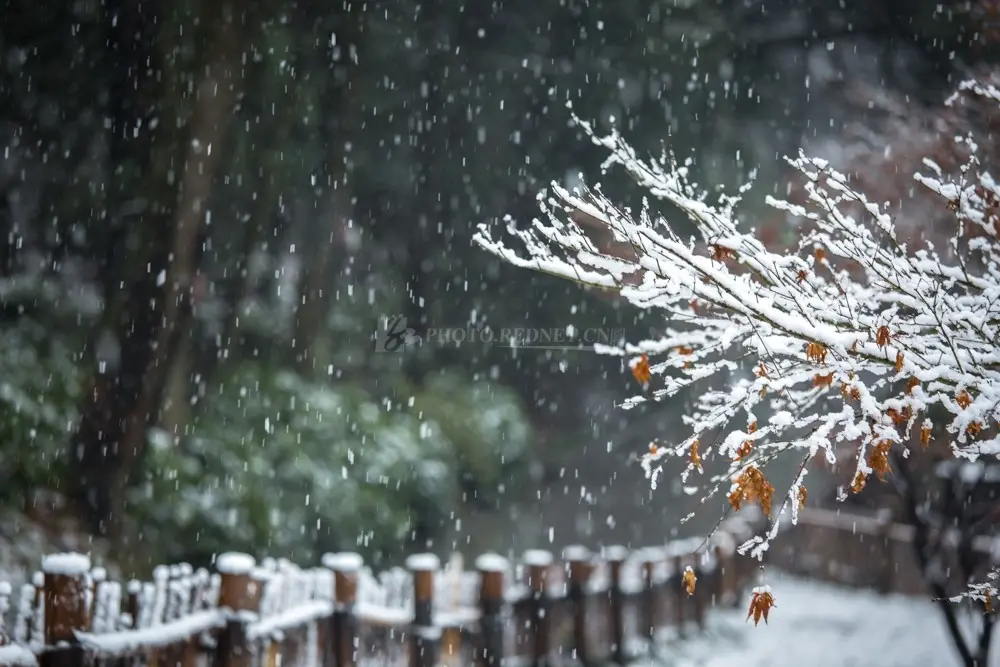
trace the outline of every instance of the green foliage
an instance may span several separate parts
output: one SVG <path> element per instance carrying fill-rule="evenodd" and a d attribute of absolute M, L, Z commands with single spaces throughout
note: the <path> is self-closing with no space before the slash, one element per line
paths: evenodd
<path fill-rule="evenodd" d="M 526 448 L 530 432 L 515 398 L 505 391 L 445 373 L 416 395 L 397 390 L 394 400 L 380 400 L 352 384 L 309 383 L 296 374 L 245 363 L 218 391 L 203 399 L 202 411 L 187 437 L 176 439 L 154 432 L 145 482 L 133 495 L 131 508 L 144 534 L 161 559 L 192 558 L 222 550 L 241 549 L 254 553 L 271 552 L 307 560 L 321 549 L 352 549 L 370 555 L 398 553 L 411 534 L 418 511 L 421 524 L 436 526 L 457 506 L 461 475 L 470 475 L 476 484 L 497 484 L 506 465 L 516 462 Z"/>
<path fill-rule="evenodd" d="M 0 501 L 9 501 L 16 495 L 34 487 L 51 485 L 54 480 L 60 479 L 68 436 L 76 422 L 81 383 L 81 377 L 75 356 L 68 341 L 29 317 L 23 317 L 0 330 L 0 441 L 4 446 L 0 447 Z"/>

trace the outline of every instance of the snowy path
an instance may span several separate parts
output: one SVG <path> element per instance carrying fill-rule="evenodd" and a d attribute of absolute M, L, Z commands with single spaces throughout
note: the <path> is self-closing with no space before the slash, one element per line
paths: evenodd
<path fill-rule="evenodd" d="M 768 579 L 775 596 L 776 606 L 772 611 L 769 625 L 753 626 L 752 622 L 745 622 L 746 611 L 716 611 L 709 615 L 709 624 L 704 636 L 668 644 L 663 650 L 663 659 L 646 665 L 681 667 L 931 667 L 957 667 L 959 663 L 938 612 L 930 601 L 902 596 L 882 596 L 769 573 Z"/>

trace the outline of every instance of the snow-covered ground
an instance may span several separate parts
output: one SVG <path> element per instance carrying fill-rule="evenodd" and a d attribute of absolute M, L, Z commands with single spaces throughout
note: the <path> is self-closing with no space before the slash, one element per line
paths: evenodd
<path fill-rule="evenodd" d="M 939 613 L 930 601 L 914 597 L 885 596 L 863 591 L 856 591 L 768 572 L 767 583 L 771 585 L 775 598 L 768 625 L 745 622 L 746 610 L 711 612 L 705 635 L 669 643 L 661 649 L 660 659 L 645 665 L 680 667 L 925 667 L 953 667 L 959 663 Z M 1000 667 L 1000 656 L 995 656 L 994 663 Z"/>

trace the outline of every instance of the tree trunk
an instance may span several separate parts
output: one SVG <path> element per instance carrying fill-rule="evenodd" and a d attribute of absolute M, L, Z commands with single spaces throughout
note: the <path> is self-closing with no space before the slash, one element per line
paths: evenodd
<path fill-rule="evenodd" d="M 337 251 L 344 248 L 344 241 L 353 212 L 351 173 L 347 160 L 346 147 L 356 127 L 359 100 L 353 86 L 359 75 L 357 56 L 364 18 L 360 3 L 347 3 L 344 8 L 335 35 L 340 54 L 338 66 L 347 73 L 342 82 L 337 80 L 336 72 L 331 74 L 333 120 L 324 125 L 325 131 L 321 132 L 327 154 L 323 195 L 319 203 L 318 233 L 311 240 L 307 234 L 304 252 L 304 263 L 299 284 L 300 301 L 295 316 L 293 335 L 294 365 L 302 375 L 313 376 L 327 367 L 330 343 L 323 338 L 337 263 Z"/>
<path fill-rule="evenodd" d="M 126 206 L 128 167 L 143 175 L 136 191 L 147 196 L 145 210 L 126 233 L 124 247 L 115 248 L 110 274 L 122 278 L 107 280 L 105 323 L 119 342 L 120 351 L 115 372 L 97 372 L 82 412 L 81 420 L 72 442 L 72 456 L 79 461 L 75 493 L 94 532 L 119 535 L 125 515 L 125 492 L 141 458 L 149 425 L 154 418 L 166 378 L 168 359 L 190 313 L 189 291 L 196 269 L 197 241 L 225 133 L 227 119 L 235 98 L 235 83 L 232 79 L 239 42 L 229 13 L 215 21 L 207 69 L 195 97 L 189 137 L 180 138 L 167 127 L 156 138 L 156 145 L 130 139 L 133 127 L 147 127 L 153 112 L 163 114 L 172 96 L 182 92 L 165 88 L 163 97 L 155 94 L 158 54 L 149 50 L 153 44 L 166 51 L 171 40 L 160 43 L 157 28 L 166 23 L 153 3 L 137 0 L 109 8 L 110 50 L 118 58 L 114 91 L 126 97 L 114 98 L 112 156 L 117 192 L 108 215 L 121 216 Z M 183 160 L 184 168 L 179 191 L 166 185 L 171 163 Z M 173 151 L 186 147 L 187 155 L 178 160 Z M 132 81 L 131 91 L 121 80 Z M 164 74 L 162 80 L 178 83 Z M 128 263 L 120 256 L 127 252 Z"/>

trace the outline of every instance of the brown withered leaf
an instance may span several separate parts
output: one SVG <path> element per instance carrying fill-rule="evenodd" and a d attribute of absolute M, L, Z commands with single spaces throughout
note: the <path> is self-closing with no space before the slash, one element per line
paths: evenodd
<path fill-rule="evenodd" d="M 833 383 L 834 373 L 824 374 L 815 374 L 812 380 L 812 385 L 815 387 L 824 387 L 829 386 Z"/>
<path fill-rule="evenodd" d="M 751 440 L 746 440 L 739 447 L 734 454 L 734 461 L 738 461 L 744 458 L 749 455 L 752 451 L 753 444 Z"/>
<path fill-rule="evenodd" d="M 733 250 L 713 243 L 710 247 L 711 251 L 711 256 L 714 261 L 722 262 L 735 257 Z"/>
<path fill-rule="evenodd" d="M 967 433 L 969 437 L 973 438 L 977 437 L 982 430 L 982 423 L 976 421 L 969 424 L 967 428 Z"/>
<path fill-rule="evenodd" d="M 804 282 L 807 278 L 807 272 L 804 270 L 799 270 L 797 274 L 797 282 L 800 283 Z"/>
<path fill-rule="evenodd" d="M 695 440 L 691 445 L 690 450 L 690 462 L 697 468 L 699 472 L 702 472 L 702 460 L 699 451 L 699 441 Z"/>
<path fill-rule="evenodd" d="M 901 351 L 898 351 L 895 360 L 894 367 L 896 372 L 898 373 L 902 370 L 904 358 Z"/>
<path fill-rule="evenodd" d="M 888 457 L 892 443 L 887 441 L 882 441 L 875 444 L 869 452 L 866 461 L 868 465 L 879 478 L 881 481 L 885 481 L 886 476 L 891 473 Z"/>
<path fill-rule="evenodd" d="M 640 358 L 633 362 L 631 369 L 633 375 L 637 382 L 644 386 L 647 386 L 651 379 L 651 371 L 648 360 L 648 355 L 642 354 Z"/>
<path fill-rule="evenodd" d="M 891 339 L 891 335 L 888 327 L 884 325 L 877 329 L 875 339 L 876 344 L 880 347 L 884 347 L 888 345 Z"/>
<path fill-rule="evenodd" d="M 676 348 L 676 352 L 681 355 L 690 355 L 694 352 L 693 348 L 686 346 L 680 346 Z"/>
<path fill-rule="evenodd" d="M 747 620 L 753 617 L 755 626 L 759 625 L 761 618 L 767 624 L 770 609 L 776 607 L 773 596 L 768 587 L 757 587 L 753 591 L 748 613 Z"/>
<path fill-rule="evenodd" d="M 804 509 L 806 504 L 808 492 L 805 486 L 800 486 L 797 494 L 798 506 L 799 510 Z"/>
<path fill-rule="evenodd" d="M 920 381 L 916 377 L 912 377 L 907 381 L 906 393 L 912 396 L 913 389 L 920 386 Z"/>
<path fill-rule="evenodd" d="M 851 488 L 852 492 L 856 494 L 860 493 L 863 489 L 867 480 L 867 476 L 863 473 L 859 471 L 856 475 L 852 482 Z"/>
<path fill-rule="evenodd" d="M 821 247 L 817 247 L 814 251 L 814 256 L 817 262 L 821 262 L 825 259 L 826 255 L 825 249 Z"/>
<path fill-rule="evenodd" d="M 696 588 L 697 578 L 693 569 L 689 566 L 687 566 L 682 577 L 682 585 L 688 596 L 692 596 L 694 593 Z"/>
<path fill-rule="evenodd" d="M 987 588 L 984 592 L 984 612 L 991 615 L 994 611 L 991 589 Z"/>
<path fill-rule="evenodd" d="M 655 443 L 650 443 L 649 446 L 649 451 L 650 455 L 654 455 L 654 456 L 658 453 L 659 449 L 658 445 Z"/>
<path fill-rule="evenodd" d="M 926 448 L 930 441 L 932 433 L 932 428 L 930 424 L 925 422 L 921 427 L 920 438 L 922 446 Z"/>
<path fill-rule="evenodd" d="M 956 401 L 961 408 L 964 409 L 968 408 L 972 402 L 972 398 L 968 391 L 964 389 L 956 395 Z"/>
<path fill-rule="evenodd" d="M 727 497 L 734 510 L 738 511 L 744 502 L 758 502 L 765 515 L 770 516 L 772 499 L 775 488 L 768 482 L 761 471 L 755 466 L 751 465 L 738 476 L 735 481 L 735 487 Z"/>
<path fill-rule="evenodd" d="M 816 363 L 825 363 L 827 352 L 826 346 L 820 343 L 814 342 L 809 342 L 806 347 L 806 355 L 807 359 Z"/>
<path fill-rule="evenodd" d="M 755 376 L 759 378 L 769 378 L 768 373 L 765 367 L 761 361 L 758 366 L 754 371 Z"/>
<path fill-rule="evenodd" d="M 888 408 L 886 411 L 886 415 L 896 424 L 906 423 L 908 421 L 910 413 L 909 407 L 905 407 L 901 410 L 897 410 L 893 408 Z"/>

